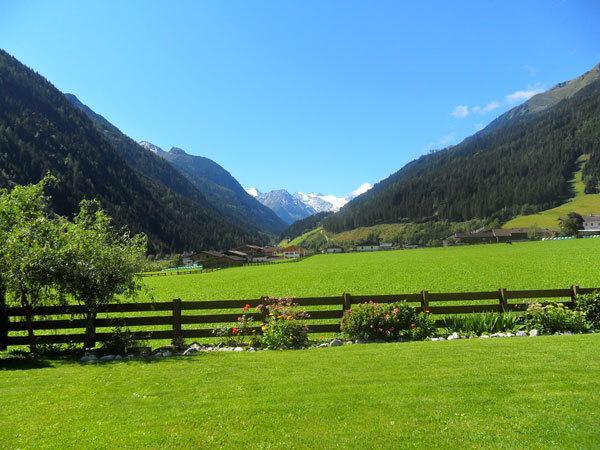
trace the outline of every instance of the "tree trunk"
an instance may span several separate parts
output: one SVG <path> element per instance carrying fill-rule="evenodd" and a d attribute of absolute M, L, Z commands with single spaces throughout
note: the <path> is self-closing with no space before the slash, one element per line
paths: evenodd
<path fill-rule="evenodd" d="M 90 349 L 94 348 L 96 344 L 95 339 L 95 320 L 97 315 L 95 311 L 91 312 L 86 312 L 85 317 L 86 327 L 85 332 L 84 345 L 84 349 Z"/>
<path fill-rule="evenodd" d="M 33 325 L 33 309 L 31 305 L 27 300 L 27 294 L 25 290 L 21 288 L 21 305 L 25 308 L 26 314 L 26 321 L 28 337 L 29 340 L 30 352 L 34 354 L 37 352 L 36 339 L 34 332 Z"/>

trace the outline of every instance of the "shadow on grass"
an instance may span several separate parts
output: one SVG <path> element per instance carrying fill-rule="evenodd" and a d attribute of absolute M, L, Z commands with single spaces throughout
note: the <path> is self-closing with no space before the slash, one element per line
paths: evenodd
<path fill-rule="evenodd" d="M 27 370 L 47 368 L 52 367 L 52 364 L 44 358 L 8 354 L 8 355 L 4 357 L 0 356 L 0 371 Z"/>

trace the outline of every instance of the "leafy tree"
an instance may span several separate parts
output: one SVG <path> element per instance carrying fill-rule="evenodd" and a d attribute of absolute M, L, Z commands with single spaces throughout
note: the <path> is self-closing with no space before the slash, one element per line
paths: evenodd
<path fill-rule="evenodd" d="M 64 243 L 64 220 L 48 214 L 48 200 L 44 195 L 44 188 L 52 178 L 48 177 L 34 185 L 15 187 L 11 192 L 3 191 L 0 195 L 0 234 L 3 244 L 0 251 L 0 301 L 4 307 L 7 295 L 27 311 L 26 320 L 31 352 L 36 352 L 36 345 L 32 319 L 32 309 L 39 304 L 54 291 L 50 288 L 56 283 L 57 275 L 60 270 L 59 249 Z"/>
<path fill-rule="evenodd" d="M 561 231 L 564 235 L 569 236 L 575 236 L 578 234 L 578 230 L 581 230 L 583 227 L 583 217 L 579 214 L 575 212 L 570 212 L 567 216 L 560 218 L 560 225 Z"/>
<path fill-rule="evenodd" d="M 137 274 L 143 267 L 147 244 L 146 235 L 131 235 L 126 230 L 113 228 L 110 217 L 99 207 L 98 202 L 83 200 L 80 205 L 80 211 L 67 229 L 68 243 L 63 250 L 63 268 L 61 282 L 62 289 L 73 297 L 84 309 L 84 316 L 86 323 L 86 331 L 85 348 L 92 348 L 95 344 L 95 331 L 94 322 L 99 311 L 104 305 L 118 301 L 120 297 L 133 297 L 140 288 L 140 280 Z"/>

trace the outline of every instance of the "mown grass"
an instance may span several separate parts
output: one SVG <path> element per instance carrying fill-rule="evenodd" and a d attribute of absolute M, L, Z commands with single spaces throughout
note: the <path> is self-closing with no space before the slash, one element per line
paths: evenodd
<path fill-rule="evenodd" d="M 72 362 L 52 361 L 34 364 L 0 359 L 0 409 L 2 413 L 1 446 L 7 448 L 120 448 L 125 447 L 244 448 L 597 448 L 600 444 L 598 393 L 600 386 L 600 335 L 571 336 L 362 345 L 300 351 L 209 354 L 151 362 L 132 361 L 83 366 Z"/>
<path fill-rule="evenodd" d="M 434 292 L 443 292 L 509 289 L 566 288 L 573 284 L 588 287 L 600 286 L 600 271 L 596 270 L 600 254 L 600 240 L 582 239 L 581 240 L 516 243 L 512 245 L 500 244 L 363 253 L 317 255 L 294 264 L 233 268 L 205 274 L 143 278 L 147 289 L 142 295 L 142 299 L 169 300 L 180 298 L 184 300 L 251 299 L 267 295 L 300 297 L 321 296 L 336 296 L 346 292 L 353 294 L 386 294 L 418 292 L 424 289 Z"/>

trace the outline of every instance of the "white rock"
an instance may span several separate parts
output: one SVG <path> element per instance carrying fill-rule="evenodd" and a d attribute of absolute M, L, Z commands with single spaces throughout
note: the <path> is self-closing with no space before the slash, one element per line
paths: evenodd
<path fill-rule="evenodd" d="M 245 350 L 241 347 L 235 347 L 233 350 L 233 351 L 238 352 L 242 352 Z"/>
<path fill-rule="evenodd" d="M 570 335 L 574 334 L 570 331 L 567 331 L 562 334 L 566 335 Z"/>
<path fill-rule="evenodd" d="M 437 341 L 440 339 L 436 337 L 433 337 L 432 339 L 431 337 L 431 341 Z"/>
<path fill-rule="evenodd" d="M 115 360 L 116 356 L 114 355 L 105 355 L 107 356 L 100 357 L 99 360 L 101 362 L 109 362 Z"/>
<path fill-rule="evenodd" d="M 254 352 L 257 350 L 253 347 L 249 347 L 248 351 L 250 352 Z"/>
<path fill-rule="evenodd" d="M 490 335 L 484 334 L 478 337 L 481 339 L 489 339 L 490 337 Z"/>
<path fill-rule="evenodd" d="M 505 336 L 506 337 L 514 337 L 515 335 L 515 334 L 508 332 L 510 333 L 506 333 Z"/>
<path fill-rule="evenodd" d="M 533 329 L 529 331 L 529 336 L 532 337 L 538 336 L 538 331 L 537 329 Z"/>
<path fill-rule="evenodd" d="M 447 337 L 447 340 L 451 340 L 460 339 L 459 333 L 455 332 L 453 333 Z"/>
<path fill-rule="evenodd" d="M 366 344 L 366 341 L 362 339 L 356 339 L 355 342 L 355 344 Z"/>
<path fill-rule="evenodd" d="M 339 339 L 334 339 L 330 342 L 329 346 L 331 347 L 335 347 L 343 345 L 343 342 Z"/>
<path fill-rule="evenodd" d="M 192 347 L 191 347 L 187 349 L 183 352 L 184 357 L 185 356 L 189 356 L 198 353 L 198 350 Z"/>
<path fill-rule="evenodd" d="M 318 345 L 318 348 L 325 348 L 329 347 L 329 344 L 327 343 L 322 343 Z"/>
<path fill-rule="evenodd" d="M 524 337 L 528 335 L 527 334 L 525 331 L 521 330 L 520 330 L 516 332 L 516 336 L 520 337 Z"/>
<path fill-rule="evenodd" d="M 354 342 L 350 340 L 349 341 L 345 341 L 344 344 L 345 345 L 350 345 L 354 344 Z"/>

